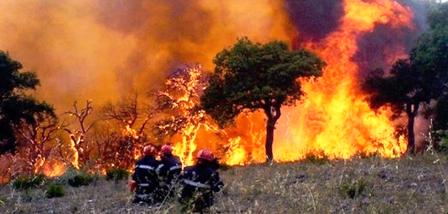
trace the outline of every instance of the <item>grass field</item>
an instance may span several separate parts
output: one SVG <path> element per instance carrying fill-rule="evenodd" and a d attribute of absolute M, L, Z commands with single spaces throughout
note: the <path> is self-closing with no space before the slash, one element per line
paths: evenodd
<path fill-rule="evenodd" d="M 387 160 L 374 157 L 370 158 L 362 158 L 345 161 L 308 160 L 295 163 L 276 164 L 272 166 L 258 165 L 243 167 L 235 167 L 221 171 L 221 175 L 226 185 L 225 190 L 216 195 L 217 199 L 214 207 L 209 212 L 214 213 L 448 213 L 448 162 L 446 156 L 425 154 L 413 157 L 406 157 L 399 159 Z M 44 188 L 39 188 L 26 191 L 13 190 L 11 186 L 3 186 L 0 190 L 0 213 L 180 213 L 180 206 L 174 201 L 169 201 L 160 207 L 147 207 L 130 203 L 132 196 L 128 190 L 125 181 L 116 182 L 100 179 L 88 186 L 76 188 L 65 186 L 65 197 L 49 199 L 45 198 Z"/>

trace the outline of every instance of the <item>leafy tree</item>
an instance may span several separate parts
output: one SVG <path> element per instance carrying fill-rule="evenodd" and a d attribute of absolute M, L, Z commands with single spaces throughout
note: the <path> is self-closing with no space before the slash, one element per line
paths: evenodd
<path fill-rule="evenodd" d="M 434 111 L 435 113 L 434 129 L 447 129 L 448 125 L 446 121 L 448 121 L 448 110 L 446 107 L 446 103 L 448 103 L 448 28 L 448 3 L 438 5 L 429 15 L 428 18 L 430 29 L 421 36 L 416 46 L 411 53 L 411 57 L 417 69 L 425 73 L 427 77 L 426 81 L 429 81 L 432 85 L 432 96 L 437 98 L 437 104 Z"/>
<path fill-rule="evenodd" d="M 319 57 L 304 49 L 290 51 L 284 42 L 275 41 L 264 44 L 255 43 L 245 38 L 238 40 L 234 46 L 229 49 L 225 49 L 216 55 L 214 62 L 215 66 L 215 71 L 210 78 L 208 86 L 201 97 L 201 104 L 204 110 L 222 126 L 232 123 L 237 115 L 245 111 L 250 111 L 263 110 L 267 119 L 265 149 L 268 162 L 273 160 L 273 155 L 272 146 L 273 142 L 275 125 L 281 114 L 281 106 L 286 105 L 292 105 L 304 95 L 299 82 L 298 78 L 320 77 L 325 64 Z"/>
<path fill-rule="evenodd" d="M 31 124 L 35 124 L 40 117 L 36 117 L 36 114 L 46 114 L 55 117 L 54 111 L 52 107 L 46 103 L 38 101 L 34 98 L 26 93 L 29 90 L 35 90 L 39 83 L 39 81 L 36 74 L 32 72 L 21 72 L 22 67 L 21 63 L 10 58 L 10 57 L 7 53 L 0 51 L 0 154 L 6 153 L 14 150 L 16 146 L 16 140 L 14 128 L 22 123 Z"/>
<path fill-rule="evenodd" d="M 370 94 L 369 98 L 371 106 L 374 108 L 378 108 L 385 105 L 391 106 L 396 117 L 400 116 L 404 111 L 406 113 L 408 120 L 407 126 L 408 144 L 408 151 L 413 152 L 415 151 L 415 145 L 414 122 L 419 110 L 420 104 L 431 101 L 430 90 L 431 85 L 429 82 L 425 82 L 422 74 L 420 71 L 416 70 L 409 60 L 398 60 L 393 66 L 389 75 L 385 76 L 383 71 L 374 73 L 366 79 L 363 85 L 364 90 Z"/>

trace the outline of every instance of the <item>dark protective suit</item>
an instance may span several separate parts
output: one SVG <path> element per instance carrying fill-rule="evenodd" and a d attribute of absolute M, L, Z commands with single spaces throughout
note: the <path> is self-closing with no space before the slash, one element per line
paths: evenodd
<path fill-rule="evenodd" d="M 182 164 L 179 158 L 173 155 L 165 155 L 161 157 L 161 163 L 157 169 L 157 172 L 159 176 L 160 182 L 160 187 L 157 192 L 157 196 L 159 201 L 163 201 L 166 197 L 174 196 L 175 189 L 174 188 L 182 170 Z"/>
<path fill-rule="evenodd" d="M 192 210 L 195 212 L 200 212 L 205 209 L 213 205 L 213 193 L 221 190 L 223 186 L 223 183 L 220 179 L 219 173 L 216 170 L 216 169 L 212 164 L 207 162 L 208 163 L 200 163 L 194 166 L 188 167 L 186 168 L 180 178 L 183 185 L 183 188 L 181 194 L 180 202 L 184 205 L 184 209 Z"/>
<path fill-rule="evenodd" d="M 137 186 L 135 194 L 134 202 L 138 203 L 139 202 L 146 202 L 151 204 L 155 203 L 154 195 L 156 191 L 159 187 L 159 180 L 157 175 L 156 170 L 160 164 L 160 162 L 156 160 L 154 156 L 146 156 L 136 162 L 135 171 L 132 177 L 135 182 L 136 180 Z"/>

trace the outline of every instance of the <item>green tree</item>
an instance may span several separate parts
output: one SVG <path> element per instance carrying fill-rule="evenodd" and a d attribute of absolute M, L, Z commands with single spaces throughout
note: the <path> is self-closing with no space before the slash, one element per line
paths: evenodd
<path fill-rule="evenodd" d="M 55 117 L 53 108 L 45 102 L 40 102 L 26 93 L 29 89 L 34 90 L 40 84 L 36 74 L 32 72 L 22 72 L 20 71 L 22 67 L 21 63 L 10 58 L 10 57 L 7 53 L 0 51 L 0 154 L 14 150 L 16 145 L 15 127 L 20 126 L 22 124 L 32 124 L 43 118 L 41 114 L 46 114 Z"/>
<path fill-rule="evenodd" d="M 415 144 L 414 123 L 420 107 L 420 104 L 424 103 L 428 103 L 431 99 L 430 91 L 431 83 L 425 82 L 422 73 L 413 66 L 411 61 L 406 59 L 407 60 L 398 60 L 393 66 L 389 75 L 385 75 L 382 70 L 378 70 L 366 79 L 363 85 L 364 90 L 369 93 L 369 100 L 372 107 L 376 109 L 382 106 L 388 105 L 392 108 L 395 117 L 399 117 L 404 111 L 408 119 L 407 127 L 408 147 L 408 151 L 412 153 L 415 152 Z"/>
<path fill-rule="evenodd" d="M 446 108 L 448 101 L 448 22 L 448 3 L 444 3 L 435 6 L 429 14 L 428 19 L 430 29 L 421 36 L 416 47 L 411 51 L 411 56 L 416 68 L 424 73 L 427 77 L 426 81 L 429 81 L 432 85 L 432 96 L 436 98 L 438 104 L 436 106 L 434 110 L 435 115 L 434 126 L 435 129 L 447 129 L 448 127 L 447 120 L 448 122 L 448 109 Z"/>
<path fill-rule="evenodd" d="M 325 64 L 318 56 L 304 49 L 290 51 L 284 42 L 275 41 L 264 44 L 254 43 L 246 38 L 238 39 L 235 45 L 229 49 L 225 49 L 216 55 L 214 60 L 215 68 L 215 72 L 211 75 L 208 86 L 201 97 L 201 104 L 205 111 L 222 126 L 226 125 L 233 122 L 236 116 L 244 111 L 250 111 L 263 110 L 267 119 L 265 148 L 268 162 L 273 160 L 273 153 L 272 149 L 275 125 L 281 114 L 281 106 L 286 105 L 292 105 L 304 95 L 299 82 L 298 78 L 318 77 L 322 75 L 322 70 Z"/>

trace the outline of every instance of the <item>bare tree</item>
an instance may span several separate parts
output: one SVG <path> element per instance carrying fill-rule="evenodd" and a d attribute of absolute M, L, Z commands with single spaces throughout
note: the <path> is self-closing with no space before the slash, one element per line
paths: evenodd
<path fill-rule="evenodd" d="M 142 136 L 147 125 L 151 117 L 150 111 L 143 111 L 140 107 L 138 96 L 136 93 L 134 96 L 130 96 L 115 104 L 110 103 L 105 105 L 101 111 L 103 116 L 105 120 L 115 121 L 126 129 L 131 130 L 135 130 L 135 133 L 132 133 L 137 137 Z"/>
<path fill-rule="evenodd" d="M 35 116 L 35 123 L 28 123 L 24 122 L 16 127 L 16 132 L 18 136 L 19 141 L 25 153 L 24 156 L 28 165 L 33 171 L 35 173 L 40 172 L 45 161 L 49 159 L 51 152 L 55 150 L 55 146 L 49 146 L 48 144 L 56 142 L 56 133 L 67 126 L 65 123 L 61 123 L 54 117 L 50 115 L 44 114 L 40 114 Z"/>
<path fill-rule="evenodd" d="M 75 151 L 73 151 L 72 163 L 75 168 L 80 168 L 79 164 L 85 164 L 89 159 L 90 153 L 93 148 L 86 143 L 86 137 L 89 131 L 91 130 L 95 123 L 95 121 L 91 122 L 88 121 L 88 117 L 91 115 L 93 110 L 92 101 L 87 100 L 83 107 L 79 107 L 76 100 L 73 105 L 71 110 L 65 113 L 67 114 L 75 119 L 75 123 L 74 128 L 67 127 L 63 129 L 69 134 L 71 145 L 71 149 Z"/>

